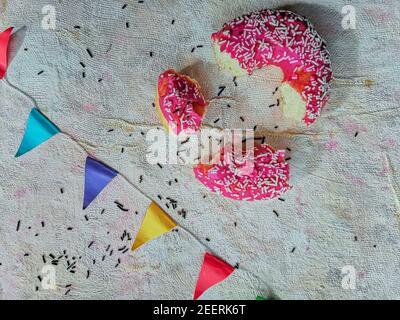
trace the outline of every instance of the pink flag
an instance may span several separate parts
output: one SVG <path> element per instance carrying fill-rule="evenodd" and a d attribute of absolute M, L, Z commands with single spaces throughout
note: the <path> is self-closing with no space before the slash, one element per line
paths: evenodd
<path fill-rule="evenodd" d="M 10 38 L 13 28 L 11 27 L 2 32 L 0 32 L 0 79 L 1 79 L 5 76 L 8 65 L 8 47 Z"/>
<path fill-rule="evenodd" d="M 196 300 L 209 288 L 222 281 L 230 275 L 234 271 L 234 267 L 231 266 L 225 262 L 218 258 L 207 252 L 204 255 L 202 267 L 200 271 L 195 290 L 194 295 L 194 299 Z"/>

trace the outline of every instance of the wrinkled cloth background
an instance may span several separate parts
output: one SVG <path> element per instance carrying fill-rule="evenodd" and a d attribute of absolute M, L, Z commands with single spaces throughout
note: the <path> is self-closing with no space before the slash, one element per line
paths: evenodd
<path fill-rule="evenodd" d="M 168 233 L 133 252 L 122 253 L 118 248 L 131 245 L 150 200 L 155 200 L 181 225 L 190 231 L 215 254 L 239 268 L 225 281 L 208 290 L 202 297 L 210 299 L 254 299 L 256 295 L 286 299 L 376 299 L 400 297 L 399 222 L 400 207 L 399 202 L 399 52 L 400 4 L 397 0 L 367 1 L 194 1 L 108 1 L 0 0 L 0 30 L 13 25 L 24 38 L 15 48 L 7 77 L 10 85 L 0 80 L 0 298 L 8 299 L 192 299 L 205 247 L 183 230 Z M 225 86 L 224 99 L 213 100 L 204 122 L 224 128 L 257 128 L 256 136 L 266 136 L 266 142 L 277 148 L 289 148 L 292 190 L 283 195 L 284 201 L 236 202 L 211 193 L 195 180 L 190 166 L 164 165 L 162 169 L 146 162 L 146 130 L 160 123 L 152 106 L 157 76 L 168 68 L 182 70 L 200 81 L 208 99 L 216 96 L 220 86 Z M 266 107 L 275 102 L 272 92 L 280 80 L 271 76 L 267 82 L 258 77 L 237 79 L 237 88 L 228 72 L 217 70 L 210 45 L 210 35 L 226 21 L 242 14 L 264 8 L 286 8 L 309 17 L 325 40 L 331 53 L 335 79 L 330 102 L 314 126 L 293 128 L 289 135 L 277 109 Z M 59 134 L 17 160 L 14 155 L 23 136 L 26 120 L 34 102 L 62 130 L 84 145 L 88 151 L 120 172 L 147 197 L 120 177 L 115 178 L 86 211 L 82 210 L 85 152 L 65 134 Z M 65 256 L 56 267 L 56 290 L 44 290 L 38 278 L 45 264 L 41 255 L 62 256 L 65 249 L 70 262 L 76 261 L 76 273 L 69 273 Z M 56 30 L 46 30 L 41 27 L 42 7 L 49 4 L 56 8 Z M 356 10 L 356 30 L 344 30 L 341 25 L 343 5 L 352 4 Z M 356 289 L 342 289 L 342 267 L 352 265 L 356 272 Z M 177 199 L 177 210 L 165 206 L 166 197 Z M 132 240 L 120 240 L 124 230 L 130 233 Z M 121 211 L 113 201 L 121 202 L 129 211 Z M 187 211 L 186 220 L 176 212 L 182 209 Z"/>

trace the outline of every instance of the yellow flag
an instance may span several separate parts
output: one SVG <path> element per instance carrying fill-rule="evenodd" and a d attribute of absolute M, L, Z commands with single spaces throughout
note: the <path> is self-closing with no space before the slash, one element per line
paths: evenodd
<path fill-rule="evenodd" d="M 169 215 L 162 210 L 155 202 L 152 202 L 148 208 L 146 212 L 141 226 L 137 235 L 134 243 L 132 247 L 132 251 L 136 249 L 146 242 L 158 237 L 163 234 L 167 232 L 176 226 L 176 224 Z"/>

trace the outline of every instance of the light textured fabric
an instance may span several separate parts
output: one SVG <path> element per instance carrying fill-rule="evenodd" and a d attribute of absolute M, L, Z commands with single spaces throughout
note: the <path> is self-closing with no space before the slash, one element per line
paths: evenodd
<path fill-rule="evenodd" d="M 341 23 L 344 0 L 286 1 L 252 1 L 180 0 L 108 1 L 0 0 L 0 30 L 14 25 L 24 37 L 21 44 L 15 38 L 14 52 L 6 81 L 0 81 L 0 299 L 160 299 L 192 299 L 205 248 L 185 230 L 167 233 L 132 252 L 117 249 L 131 246 L 151 199 L 157 202 L 174 220 L 192 233 L 215 254 L 233 266 L 240 266 L 230 277 L 204 293 L 203 297 L 211 299 L 254 299 L 258 295 L 288 299 L 398 298 L 400 285 L 399 174 L 399 55 L 400 3 L 396 0 L 351 0 L 356 12 L 356 30 L 343 30 Z M 153 104 L 157 75 L 168 68 L 183 71 L 200 82 L 208 99 L 215 97 L 222 86 L 224 99 L 213 100 L 204 122 L 223 128 L 257 128 L 256 136 L 266 136 L 266 142 L 277 148 L 289 148 L 292 190 L 283 195 L 284 201 L 236 202 L 211 193 L 195 179 L 190 166 L 149 165 L 146 160 L 146 130 L 159 123 Z M 309 17 L 326 41 L 332 57 L 335 80 L 330 101 L 315 124 L 307 128 L 292 128 L 289 135 L 277 109 L 266 107 L 276 101 L 272 93 L 279 82 L 279 73 L 249 78 L 238 78 L 236 87 L 229 72 L 218 70 L 212 53 L 210 35 L 227 21 L 242 14 L 267 7 L 286 8 Z M 91 154 L 120 172 L 125 178 L 117 176 L 86 210 L 82 210 L 85 152 L 65 134 L 59 134 L 17 159 L 13 158 L 24 133 L 25 124 L 33 103 L 55 124 L 88 149 Z M 43 266 L 51 262 L 50 253 L 56 257 L 56 290 L 44 290 L 39 279 Z M 56 30 L 42 29 L 42 7 L 49 4 L 56 8 Z M 356 272 L 356 289 L 342 289 L 342 267 L 352 265 Z M 177 209 L 166 207 L 167 197 L 177 200 Z M 147 197 L 130 185 L 127 180 L 138 187 Z M 177 211 L 186 210 L 186 218 Z M 124 211 L 114 201 L 123 204 Z"/>

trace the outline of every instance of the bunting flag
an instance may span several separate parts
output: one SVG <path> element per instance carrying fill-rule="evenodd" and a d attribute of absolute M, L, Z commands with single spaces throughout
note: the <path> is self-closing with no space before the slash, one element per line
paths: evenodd
<path fill-rule="evenodd" d="M 13 28 L 11 27 L 0 33 L 0 79 L 4 78 L 5 75 L 7 70 L 8 64 L 8 48 L 11 35 Z"/>
<path fill-rule="evenodd" d="M 30 113 L 28 118 L 25 132 L 21 143 L 15 157 L 18 157 L 28 152 L 44 142 L 49 139 L 56 134 L 61 131 L 45 116 L 37 109 L 33 108 Z"/>
<path fill-rule="evenodd" d="M 194 293 L 194 300 L 197 300 L 206 290 L 225 279 L 234 271 L 234 267 L 231 266 L 225 262 L 218 258 L 207 252 L 204 255 L 202 267 L 200 271 L 196 286 Z"/>
<path fill-rule="evenodd" d="M 85 181 L 84 192 L 83 209 L 86 209 L 89 205 L 98 195 L 110 182 L 114 177 L 118 175 L 118 172 L 110 167 L 88 156 L 86 159 L 85 168 Z"/>
<path fill-rule="evenodd" d="M 154 202 L 152 202 L 148 208 L 146 212 L 141 226 L 132 247 L 132 250 L 135 250 L 143 244 L 155 238 L 156 238 L 169 231 L 177 225 L 175 221 Z"/>

